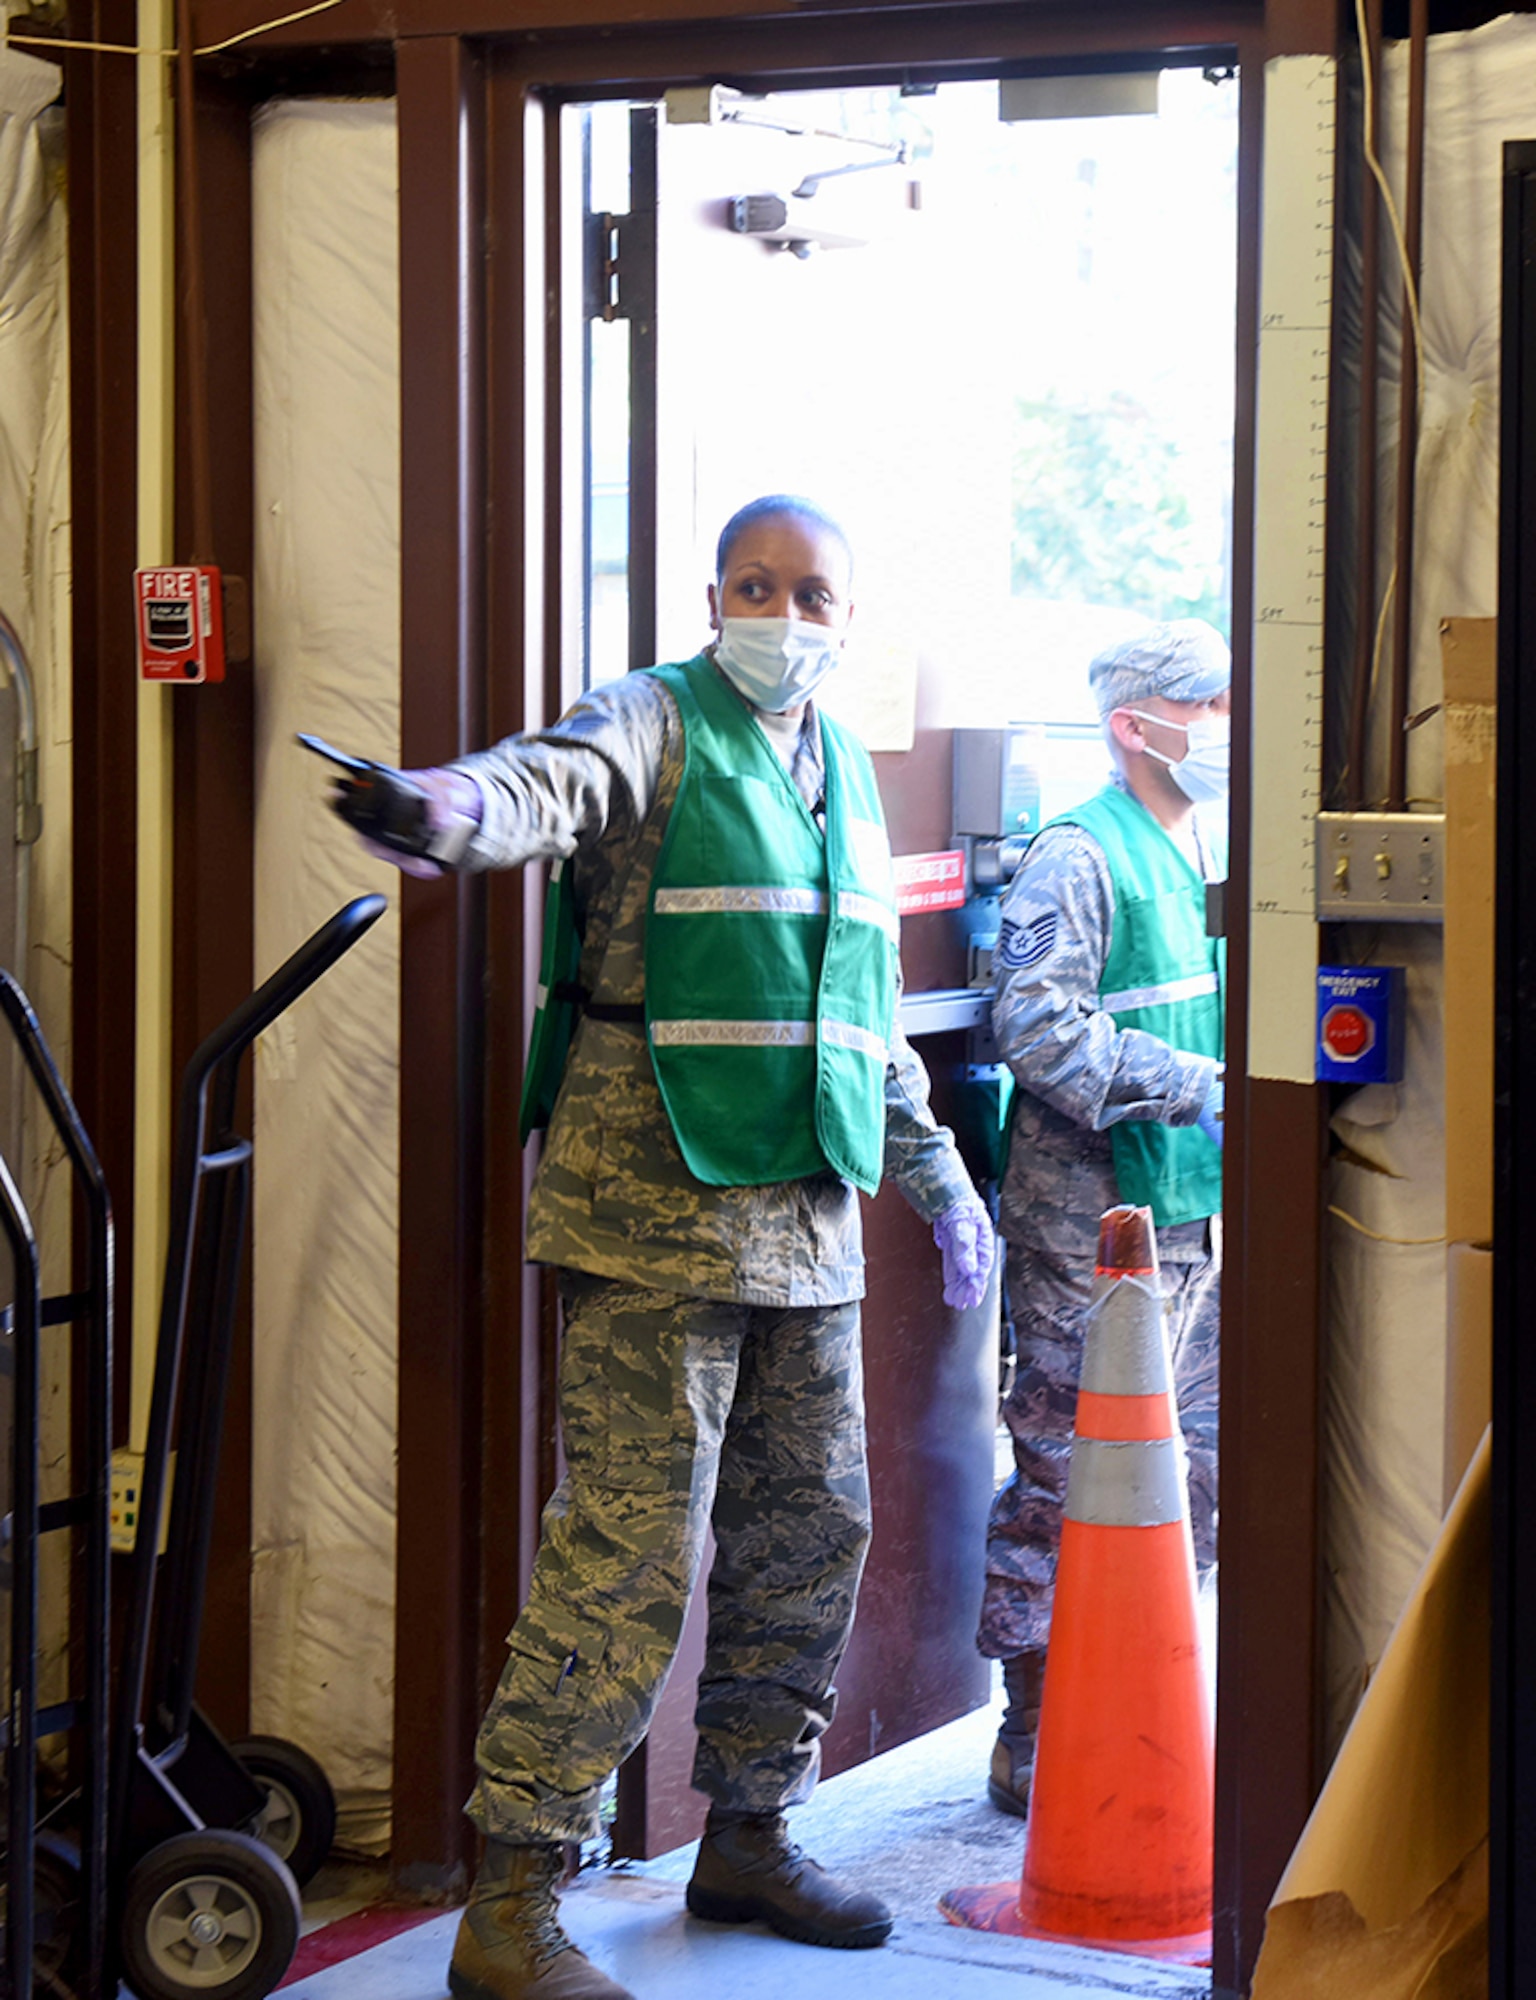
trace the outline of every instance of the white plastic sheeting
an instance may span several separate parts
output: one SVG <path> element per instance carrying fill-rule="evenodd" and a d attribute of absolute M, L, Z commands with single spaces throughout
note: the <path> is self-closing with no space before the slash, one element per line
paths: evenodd
<path fill-rule="evenodd" d="M 1327 1200 L 1342 1214 L 1330 1216 L 1327 1243 L 1328 1363 L 1323 1432 L 1327 1630 L 1325 1697 L 1329 1747 L 1338 1742 L 1412 1587 L 1441 1519 L 1445 1349 L 1445 1304 L 1442 965 L 1438 928 L 1405 925 L 1389 933 L 1352 928 L 1343 934 L 1344 962 L 1407 967 L 1405 1083 L 1367 1086 L 1347 1099 L 1333 1119 L 1333 1132 L 1345 1149 L 1330 1165 Z"/>
<path fill-rule="evenodd" d="M 1496 611 L 1498 543 L 1498 444 L 1502 150 L 1505 140 L 1536 134 L 1536 18 L 1510 15 L 1469 33 L 1432 36 L 1428 50 L 1421 312 L 1425 342 L 1416 531 L 1410 713 L 1436 704 L 1441 696 L 1440 620 L 1449 615 L 1492 616 Z M 1382 158 L 1393 187 L 1402 189 L 1408 50 L 1399 44 L 1386 52 L 1381 112 Z M 1443 722 L 1438 715 L 1409 735 L 1409 783 L 1413 796 L 1439 802 L 1444 761 Z M 1395 414 L 1397 370 L 1396 302 L 1401 294 L 1384 231 L 1383 261 L 1392 310 L 1384 328 L 1386 403 Z M 1395 440 L 1389 440 L 1382 467 L 1389 495 L 1396 477 Z"/>
<path fill-rule="evenodd" d="M 47 111 L 62 83 L 58 68 L 15 51 L 0 48 L 0 529 L 0 603 L 31 652 L 50 630 L 57 537 L 67 525 L 67 504 L 60 504 L 66 470 L 64 292 L 65 212 L 62 197 L 62 130 L 57 113 Z"/>
<path fill-rule="evenodd" d="M 29 658 L 39 714 L 39 793 L 44 802 L 44 839 L 26 855 L 32 942 L 25 965 L 16 965 L 9 935 L 0 948 L 0 960 L 17 972 L 33 1001 L 67 1075 L 71 920 L 70 841 L 69 479 L 66 251 L 62 111 L 52 105 L 63 80 L 57 66 L 0 48 L 0 608 L 15 627 Z M 42 1162 L 28 1161 L 28 1201 L 42 1201 Z M 57 1225 L 65 1239 L 58 1272 L 67 1271 L 68 1206 Z M 46 1256 L 59 1233 L 38 1220 Z M 8 868 L 16 856 L 7 829 L 1 850 Z"/>
<path fill-rule="evenodd" d="M 1444 1182 L 1441 939 L 1434 929 L 1407 927 L 1346 934 L 1361 961 L 1408 966 L 1409 1022 L 1406 1082 L 1371 1088 L 1345 1101 L 1332 1126 L 1348 1153 L 1332 1164 L 1329 1200 L 1375 1236 L 1334 1219 L 1328 1246 L 1330 1347 L 1326 1421 L 1327 1717 L 1330 1743 L 1338 1740 L 1435 1534 L 1441 1513 L 1445 1364 Z M 1536 134 L 1536 19 L 1511 15 L 1468 33 L 1434 36 L 1428 53 L 1422 314 L 1425 341 L 1409 706 L 1417 714 L 1442 698 L 1439 622 L 1447 616 L 1489 617 L 1496 611 L 1502 144 Z M 1385 229 L 1381 491 L 1388 497 L 1379 580 L 1390 570 L 1391 496 L 1395 489 L 1400 284 Z M 1399 44 L 1386 50 L 1379 124 L 1383 161 L 1394 188 L 1402 189 L 1408 50 Z M 1438 807 L 1443 794 L 1444 728 L 1436 715 L 1409 736 L 1409 793 L 1416 803 Z M 1373 741 L 1376 783 L 1385 763 L 1384 704 L 1378 704 Z"/>
<path fill-rule="evenodd" d="M 17 966 L 9 938 L 0 956 L 26 987 L 66 1077 L 69 1073 L 72 930 L 70 817 L 71 741 L 67 293 L 62 111 L 53 107 L 62 79 L 56 66 L 0 48 L 0 603 L 28 654 L 39 717 L 38 762 L 44 836 L 34 848 L 20 851 L 0 839 L 0 859 L 25 888 L 29 943 L 24 964 Z M 38 1231 L 45 1292 L 69 1288 L 72 1190 L 68 1168 L 29 1095 L 23 1095 L 22 1158 L 12 1160 Z M 43 1548 L 41 1687 L 45 1701 L 65 1692 L 68 1630 L 66 1554 L 54 1536 Z M 70 1485 L 68 1388 L 57 1367 L 49 1366 L 43 1380 L 43 1498 L 55 1498 Z"/>
<path fill-rule="evenodd" d="M 398 927 L 395 908 L 261 1041 L 256 1059 L 253 1726 L 298 1741 L 321 1759 L 338 1793 L 340 1841 L 367 1853 L 388 1847 L 393 1713 L 395 1550 Z M 368 861 L 327 807 L 324 769 L 293 742 L 297 728 L 385 760 L 398 757 L 399 430 L 396 124 L 391 102 L 274 103 L 259 116 L 254 133 L 257 748 L 256 963 L 263 976 L 352 895 L 374 888 L 395 894 L 396 871 Z"/>

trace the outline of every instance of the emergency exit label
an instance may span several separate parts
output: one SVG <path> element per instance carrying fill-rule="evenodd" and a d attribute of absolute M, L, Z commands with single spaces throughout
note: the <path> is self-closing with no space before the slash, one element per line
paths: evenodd
<path fill-rule="evenodd" d="M 962 907 L 966 899 L 964 853 L 957 850 L 893 857 L 898 913 L 903 915 Z"/>

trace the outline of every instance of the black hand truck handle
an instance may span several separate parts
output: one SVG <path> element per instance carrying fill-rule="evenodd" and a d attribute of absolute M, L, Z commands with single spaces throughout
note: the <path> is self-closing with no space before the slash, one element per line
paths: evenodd
<path fill-rule="evenodd" d="M 387 906 L 384 896 L 373 894 L 353 899 L 315 933 L 205 1039 L 190 1061 L 183 1080 L 182 1105 L 184 1115 L 200 1102 L 209 1079 L 227 1063 L 220 1082 L 227 1076 L 232 1090 L 235 1070 L 246 1048 L 314 983 L 376 922 Z M 183 1122 L 177 1167 L 185 1168 L 191 1142 L 202 1138 L 201 1131 L 189 1131 L 187 1122 Z"/>
<path fill-rule="evenodd" d="M 199 1295 L 218 1323 L 207 1330 L 210 1341 L 227 1349 L 243 1232 L 251 1143 L 231 1132 L 240 1062 L 252 1042 L 315 983 L 383 915 L 387 899 L 376 894 L 355 898 L 320 928 L 200 1045 L 184 1073 L 171 1195 L 171 1220 L 130 1591 L 116 1694 L 118 1704 L 112 1746 L 112 1838 L 120 1846 L 127 1836 L 133 1776 L 145 1730 L 145 1693 L 155 1599 L 159 1531 L 186 1336 L 200 1213 L 206 1188 L 215 1187 L 213 1277 Z M 178 1564 L 181 1588 L 171 1591 L 156 1634 L 157 1653 L 172 1663 L 170 1691 L 157 1686 L 153 1732 L 158 1740 L 184 1736 L 191 1707 L 210 1522 L 203 1517 L 167 1556 Z M 187 1443 L 198 1464 L 178 1463 L 177 1508 L 194 1483 L 210 1485 L 216 1475 L 225 1357 L 216 1360 L 217 1392 L 204 1416 L 203 1434 Z"/>
<path fill-rule="evenodd" d="M 5 1741 L 7 1866 L 4 1950 L 8 1993 L 25 1993 L 31 1990 L 34 1918 L 32 1884 L 36 1830 L 37 1669 L 39 1489 L 39 1344 L 40 1312 L 38 1251 L 32 1224 L 7 1165 L 0 1158 L 0 1222 L 13 1254 L 16 1294 L 12 1319 L 14 1345 L 10 1643 L 12 1658 L 10 1722 Z"/>

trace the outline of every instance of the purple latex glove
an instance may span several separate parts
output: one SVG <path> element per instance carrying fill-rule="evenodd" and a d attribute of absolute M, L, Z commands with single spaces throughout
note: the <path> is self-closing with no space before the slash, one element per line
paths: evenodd
<path fill-rule="evenodd" d="M 1211 1085 L 1209 1093 L 1196 1121 L 1197 1127 L 1221 1149 L 1224 1145 L 1224 1072 L 1218 1072 Z"/>
<path fill-rule="evenodd" d="M 933 1223 L 934 1240 L 942 1255 L 945 1304 L 964 1310 L 979 1305 L 984 1298 L 995 1257 L 995 1242 L 990 1216 L 980 1199 L 973 1194 L 944 1211 Z"/>
<path fill-rule="evenodd" d="M 434 850 L 442 854 L 442 860 L 409 855 L 360 836 L 362 846 L 373 857 L 387 862 L 416 879 L 435 879 L 456 863 L 483 814 L 483 799 L 478 784 L 463 773 L 441 767 L 413 769 L 402 773 L 428 795 L 428 822 Z"/>

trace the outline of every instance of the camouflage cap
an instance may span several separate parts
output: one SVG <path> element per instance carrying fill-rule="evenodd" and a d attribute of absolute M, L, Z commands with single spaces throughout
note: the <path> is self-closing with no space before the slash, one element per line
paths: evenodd
<path fill-rule="evenodd" d="M 1211 625 L 1202 620 L 1189 619 L 1151 625 L 1132 639 L 1120 641 L 1095 657 L 1088 668 L 1089 680 L 1102 719 L 1116 709 L 1158 695 L 1176 702 L 1209 701 L 1231 685 L 1231 659 L 1227 643 Z"/>

